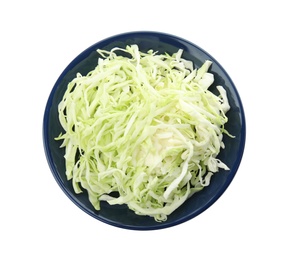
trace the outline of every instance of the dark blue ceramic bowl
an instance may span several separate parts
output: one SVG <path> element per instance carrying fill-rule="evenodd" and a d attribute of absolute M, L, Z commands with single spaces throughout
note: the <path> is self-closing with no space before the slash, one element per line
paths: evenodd
<path fill-rule="evenodd" d="M 49 166 L 57 182 L 66 195 L 79 207 L 85 212 L 91 216 L 105 223 L 122 228 L 138 230 L 152 230 L 165 228 L 180 224 L 197 216 L 211 206 L 224 192 L 230 184 L 234 177 L 240 164 L 244 150 L 246 130 L 245 125 L 245 117 L 240 97 L 232 81 L 227 73 L 219 63 L 210 55 L 205 51 L 196 45 L 186 40 L 173 35 L 156 32 L 131 32 L 114 36 L 101 41 L 91 46 L 80 54 L 67 66 L 58 79 L 53 88 L 48 99 L 44 114 L 43 127 L 43 139 L 45 152 Z M 216 85 L 221 85 L 226 89 L 231 108 L 227 114 L 229 121 L 226 126 L 227 130 L 237 138 L 224 137 L 225 149 L 221 151 L 219 158 L 225 162 L 230 168 L 230 171 L 221 171 L 213 176 L 210 185 L 194 195 L 168 217 L 167 221 L 159 223 L 146 216 L 139 216 L 130 210 L 125 206 L 109 206 L 106 202 L 101 204 L 101 211 L 96 211 L 90 203 L 86 192 L 78 195 L 74 193 L 71 182 L 66 180 L 65 171 L 64 150 L 59 148 L 60 143 L 54 140 L 63 130 L 59 122 L 57 108 L 58 104 L 61 100 L 69 82 L 74 78 L 77 72 L 85 74 L 94 68 L 97 63 L 98 55 L 96 51 L 98 48 L 110 50 L 114 47 L 124 47 L 130 44 L 137 44 L 142 52 L 151 49 L 161 52 L 175 53 L 180 48 L 184 50 L 184 58 L 193 61 L 195 66 L 199 67 L 207 58 L 213 62 L 210 72 L 215 75 L 215 81 L 211 88 L 212 92 Z"/>

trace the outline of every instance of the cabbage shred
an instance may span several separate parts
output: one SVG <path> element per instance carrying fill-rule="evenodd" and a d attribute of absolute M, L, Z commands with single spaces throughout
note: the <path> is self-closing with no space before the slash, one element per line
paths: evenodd
<path fill-rule="evenodd" d="M 225 148 L 223 141 L 223 134 L 228 134 L 224 127 L 228 120 L 226 113 L 230 108 L 225 89 L 221 86 L 217 86 L 218 96 L 208 90 L 214 80 L 213 75 L 207 71 L 213 62 L 206 60 L 199 69 L 194 69 L 192 62 L 182 58 L 183 50 L 173 54 L 160 54 L 151 50 L 142 53 L 136 44 L 124 48 L 114 48 L 110 51 L 96 50 L 100 55 L 97 66 L 85 76 L 78 73 L 70 83 L 58 108 L 60 122 L 64 130 L 55 140 L 62 140 L 61 147 L 65 147 L 66 179 L 71 180 L 75 192 L 80 193 L 86 190 L 91 203 L 96 210 L 100 210 L 100 201 L 107 201 L 110 205 L 125 204 L 137 214 L 153 217 L 157 221 L 163 221 L 192 195 L 210 184 L 212 175 L 222 169 L 229 170 L 228 166 L 217 157 L 221 149 Z"/>

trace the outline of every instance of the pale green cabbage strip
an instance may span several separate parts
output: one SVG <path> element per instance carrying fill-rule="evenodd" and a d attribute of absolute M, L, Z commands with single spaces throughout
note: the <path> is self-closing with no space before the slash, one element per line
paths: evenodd
<path fill-rule="evenodd" d="M 207 90 L 214 80 L 213 74 L 208 72 L 211 62 L 207 60 L 198 70 L 194 69 L 191 61 L 184 60 L 181 56 L 184 51 L 180 50 L 171 56 L 167 54 L 159 54 L 151 50 L 146 53 L 140 52 L 137 45 L 130 45 L 125 49 L 115 48 L 110 51 L 98 50 L 101 56 L 95 69 L 84 76 L 78 74 L 70 83 L 58 108 L 60 122 L 65 131 L 56 140 L 63 140 L 61 147 L 65 147 L 66 171 L 67 178 L 72 181 L 75 193 L 80 193 L 84 189 L 88 190 L 89 199 L 96 210 L 100 210 L 100 201 L 107 201 L 110 205 L 125 204 L 137 214 L 151 216 L 157 221 L 165 221 L 167 217 L 193 194 L 210 184 L 211 176 L 221 168 L 228 170 L 227 166 L 217 158 L 221 148 L 224 148 L 223 134 L 228 134 L 224 127 L 227 121 L 226 112 L 230 109 L 225 89 L 221 86 L 217 86 L 218 96 Z M 118 55 L 117 51 L 126 55 Z"/>

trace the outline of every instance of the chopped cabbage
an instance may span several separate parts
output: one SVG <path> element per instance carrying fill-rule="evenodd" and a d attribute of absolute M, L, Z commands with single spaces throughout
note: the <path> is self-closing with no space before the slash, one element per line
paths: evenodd
<path fill-rule="evenodd" d="M 212 175 L 221 168 L 227 170 L 228 166 L 217 158 L 220 149 L 224 149 L 223 134 L 228 134 L 224 127 L 228 120 L 226 113 L 230 108 L 225 89 L 221 86 L 217 86 L 219 96 L 208 90 L 215 78 L 208 70 L 212 63 L 208 59 L 199 69 L 194 69 L 192 62 L 182 58 L 182 49 L 172 55 L 159 53 L 152 50 L 141 52 L 136 44 L 124 48 L 114 48 L 110 51 L 96 50 L 100 55 L 97 66 L 85 76 L 79 74 L 70 82 L 58 109 L 60 122 L 64 130 L 56 140 L 62 140 L 61 148 L 65 146 L 66 176 L 71 181 L 75 192 L 80 193 L 87 190 L 90 201 L 96 210 L 100 210 L 100 201 L 107 201 L 110 205 L 125 204 L 137 214 L 153 217 L 157 221 L 165 221 L 169 215 L 195 193 L 201 190 L 210 183 Z"/>

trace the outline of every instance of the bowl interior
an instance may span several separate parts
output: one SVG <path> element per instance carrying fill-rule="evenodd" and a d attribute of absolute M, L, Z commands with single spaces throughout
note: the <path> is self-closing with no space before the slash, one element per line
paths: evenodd
<path fill-rule="evenodd" d="M 62 73 L 56 82 L 52 90 L 47 103 L 44 116 L 43 133 L 43 138 L 45 151 L 49 166 L 57 182 L 68 197 L 79 207 L 94 218 L 114 226 L 131 229 L 147 230 L 164 228 L 179 224 L 188 220 L 196 216 L 201 213 L 213 204 L 223 193 L 229 185 L 236 173 L 243 155 L 245 140 L 245 121 L 243 109 L 241 101 L 237 91 L 232 81 L 228 75 L 218 62 L 210 55 L 202 49 L 190 42 L 172 35 L 154 32 L 132 32 L 110 37 L 91 46 L 75 58 Z M 215 86 L 221 85 L 226 89 L 231 108 L 227 115 L 229 119 L 226 128 L 236 138 L 230 138 L 224 135 L 224 141 L 226 148 L 219 153 L 219 158 L 225 162 L 229 167 L 230 171 L 221 170 L 213 176 L 210 185 L 190 198 L 179 208 L 168 217 L 167 221 L 159 223 L 149 217 L 136 215 L 125 206 L 110 206 L 106 203 L 101 202 L 101 211 L 95 211 L 89 200 L 86 192 L 76 195 L 73 190 L 71 182 L 66 180 L 65 172 L 64 149 L 59 149 L 60 143 L 54 140 L 63 130 L 59 122 L 57 109 L 58 105 L 61 100 L 69 82 L 75 77 L 78 71 L 82 74 L 86 74 L 96 66 L 99 56 L 96 51 L 98 48 L 109 50 L 115 47 L 124 47 L 131 44 L 137 44 L 142 52 L 152 49 L 159 52 L 175 53 L 180 48 L 184 50 L 183 56 L 185 59 L 192 60 L 195 66 L 199 68 L 207 58 L 213 62 L 210 71 L 215 75 L 215 82 L 209 90 L 216 91 Z"/>

